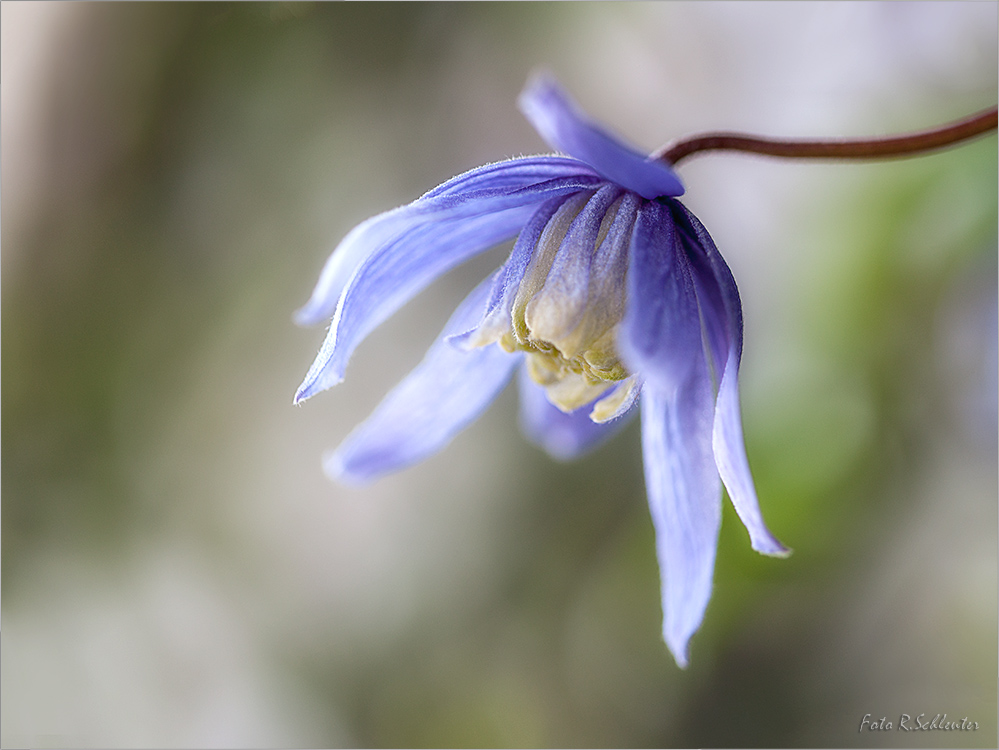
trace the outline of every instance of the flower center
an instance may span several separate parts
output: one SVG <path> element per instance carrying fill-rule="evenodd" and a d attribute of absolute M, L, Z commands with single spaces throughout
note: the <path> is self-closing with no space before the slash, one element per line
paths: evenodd
<path fill-rule="evenodd" d="M 612 418 L 619 402 L 632 394 L 636 384 L 617 354 L 616 334 L 624 313 L 628 248 L 640 198 L 615 186 L 606 186 L 594 192 L 586 191 L 567 199 L 548 222 L 540 236 L 511 306 L 511 326 L 498 340 L 505 350 L 528 352 L 528 372 L 534 381 L 545 388 L 549 401 L 567 413 L 592 402 L 616 385 L 613 392 L 595 405 L 593 419 Z"/>

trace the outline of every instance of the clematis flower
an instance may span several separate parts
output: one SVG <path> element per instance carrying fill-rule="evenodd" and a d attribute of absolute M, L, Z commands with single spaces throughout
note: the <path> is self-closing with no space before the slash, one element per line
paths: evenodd
<path fill-rule="evenodd" d="M 363 483 L 423 460 L 438 452 L 487 408 L 517 371 L 523 429 L 531 440 L 558 459 L 573 459 L 600 444 L 640 410 L 645 478 L 660 568 L 665 641 L 680 666 L 686 666 L 689 639 L 701 624 L 710 596 L 721 513 L 722 481 L 756 551 L 773 556 L 788 553 L 763 522 L 743 443 L 738 386 L 743 331 L 740 299 L 732 274 L 702 224 L 675 198 L 684 192 L 680 180 L 665 163 L 645 158 L 586 118 L 553 79 L 538 76 L 520 95 L 520 108 L 544 139 L 561 154 L 518 158 L 483 166 L 451 179 L 410 204 L 369 219 L 348 233 L 327 261 L 311 299 L 296 317 L 304 325 L 332 318 L 329 333 L 295 397 L 296 404 L 341 381 L 350 356 L 365 336 L 439 276 L 471 257 L 516 236 L 510 259 L 462 302 L 422 361 L 324 463 L 327 473 L 346 482 Z"/>

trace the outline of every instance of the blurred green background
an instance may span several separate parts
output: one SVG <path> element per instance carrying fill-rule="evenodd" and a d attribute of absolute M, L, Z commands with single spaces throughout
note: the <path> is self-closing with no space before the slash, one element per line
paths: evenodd
<path fill-rule="evenodd" d="M 678 670 L 661 641 L 658 575 L 642 480 L 637 423 L 585 461 L 558 465 L 520 439 L 512 390 L 439 457 L 365 489 L 345 490 L 323 477 L 319 461 L 417 361 L 461 297 L 505 257 L 502 247 L 445 277 L 363 344 L 342 385 L 296 409 L 290 401 L 325 332 L 291 325 L 329 250 L 357 221 L 410 200 L 454 174 L 485 162 L 546 149 L 514 107 L 530 70 L 549 67 L 590 113 L 647 150 L 696 130 L 733 129 L 792 137 L 862 135 L 925 128 L 993 105 L 997 87 L 996 3 L 124 4 L 2 4 L 2 738 L 6 746 L 996 746 L 997 689 L 997 156 L 995 135 L 928 158 L 868 165 L 781 162 L 741 155 L 698 156 L 680 166 L 688 204 L 709 228 L 740 283 L 747 323 L 742 393 L 748 450 L 769 527 L 796 552 L 786 561 L 757 557 L 735 515 L 726 507 L 713 597 L 686 671 Z M 977 732 L 858 733 L 861 719 L 942 713 L 979 722 Z"/>

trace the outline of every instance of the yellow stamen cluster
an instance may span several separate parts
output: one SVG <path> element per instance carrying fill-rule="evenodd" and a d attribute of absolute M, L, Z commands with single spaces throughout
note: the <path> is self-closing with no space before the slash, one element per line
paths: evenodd
<path fill-rule="evenodd" d="M 557 211 L 543 231 L 512 305 L 511 325 L 497 341 L 507 351 L 524 351 L 528 353 L 528 371 L 533 380 L 544 387 L 549 400 L 562 411 L 571 412 L 593 401 L 630 375 L 616 353 L 616 335 L 624 310 L 626 259 L 621 248 L 604 248 L 604 242 L 621 206 L 621 197 L 613 202 L 605 213 L 595 237 L 591 236 L 586 246 L 565 248 L 564 244 L 571 225 L 593 194 L 588 192 L 572 197 Z M 620 401 L 630 390 L 630 385 L 602 400 Z M 608 409 L 600 408 L 595 411 L 602 415 Z"/>

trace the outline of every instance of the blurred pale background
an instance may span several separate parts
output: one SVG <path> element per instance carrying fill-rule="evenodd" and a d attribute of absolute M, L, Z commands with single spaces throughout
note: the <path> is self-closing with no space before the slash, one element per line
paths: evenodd
<path fill-rule="evenodd" d="M 996 102 L 996 3 L 331 4 L 4 4 L 2 50 L 2 742 L 4 746 L 996 746 L 997 637 L 996 137 L 922 159 L 862 166 L 782 162 L 740 155 L 697 156 L 681 166 L 688 203 L 708 227 L 739 279 L 747 322 L 743 385 L 746 438 L 767 521 L 796 554 L 784 561 L 759 558 L 726 507 L 714 596 L 683 673 L 663 647 L 652 531 L 644 498 L 637 424 L 584 462 L 557 465 L 519 438 L 512 391 L 439 457 L 364 490 L 344 490 L 321 475 L 320 461 L 420 357 L 458 300 L 505 256 L 503 247 L 444 278 L 358 351 L 344 384 L 296 409 L 290 401 L 325 332 L 291 325 L 331 246 L 359 220 L 412 199 L 451 175 L 485 162 L 546 149 L 514 106 L 531 69 L 549 67 L 592 114 L 649 151 L 682 134 L 721 128 L 799 137 L 902 132 L 952 120 Z M 979 722 L 976 732 L 858 733 L 861 718 L 942 713 Z"/>

